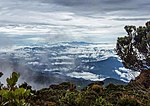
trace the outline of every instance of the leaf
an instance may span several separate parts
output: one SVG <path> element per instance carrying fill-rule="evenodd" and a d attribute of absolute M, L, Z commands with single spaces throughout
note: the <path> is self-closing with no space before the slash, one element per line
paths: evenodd
<path fill-rule="evenodd" d="M 4 98 L 8 99 L 9 95 L 8 96 L 9 90 L 0 90 L 0 95 Z"/>
<path fill-rule="evenodd" d="M 19 88 L 15 90 L 14 93 L 16 96 L 23 96 L 25 94 L 26 90 L 27 89 L 21 88 Z"/>
<path fill-rule="evenodd" d="M 11 77 L 6 79 L 8 86 L 12 87 L 15 86 L 20 76 L 20 74 L 15 72 L 13 72 L 11 76 Z"/>
<path fill-rule="evenodd" d="M 12 80 L 9 78 L 6 79 L 8 85 L 11 86 L 13 85 L 13 80 Z"/>
<path fill-rule="evenodd" d="M 23 95 L 27 97 L 28 96 L 32 93 L 31 92 L 30 90 L 26 90 L 25 94 Z"/>
<path fill-rule="evenodd" d="M 12 82 L 15 83 L 15 85 L 18 80 L 20 76 L 20 74 L 15 72 L 12 73 L 12 78 L 10 78 L 14 81 Z"/>

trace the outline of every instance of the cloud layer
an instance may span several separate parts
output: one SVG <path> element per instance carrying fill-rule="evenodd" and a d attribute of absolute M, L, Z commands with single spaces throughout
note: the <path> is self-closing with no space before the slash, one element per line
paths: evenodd
<path fill-rule="evenodd" d="M 17 35 L 19 36 L 32 35 L 39 38 L 39 35 L 47 35 L 46 40 L 49 36 L 49 39 L 55 39 L 55 41 L 64 41 L 64 38 L 70 40 L 85 40 L 95 42 L 101 42 L 105 38 L 114 42 L 119 35 L 125 34 L 123 28 L 126 24 L 141 25 L 150 19 L 150 13 L 149 15 L 150 5 L 149 0 L 111 0 L 25 0 L 27 1 L 21 0 L 0 0 L 0 33 L 12 35 Z M 43 39 L 43 36 L 40 37 Z"/>

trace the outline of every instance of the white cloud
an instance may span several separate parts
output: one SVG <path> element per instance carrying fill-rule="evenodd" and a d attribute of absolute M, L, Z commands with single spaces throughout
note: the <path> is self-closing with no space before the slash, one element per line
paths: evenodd
<path fill-rule="evenodd" d="M 120 76 L 121 80 L 127 81 L 131 81 L 129 80 L 134 79 L 138 76 L 139 76 L 140 72 L 132 71 L 134 70 L 127 69 L 123 67 L 120 67 L 119 70 L 114 70 L 114 72 Z"/>
<path fill-rule="evenodd" d="M 0 32 L 2 33 L 16 35 L 40 35 L 45 34 L 52 38 L 56 39 L 55 41 L 60 40 L 64 41 L 64 38 L 70 40 L 70 39 L 75 40 L 89 40 L 94 42 L 98 42 L 104 40 L 104 36 L 109 40 L 113 40 L 114 43 L 116 39 L 120 34 L 125 34 L 123 28 L 126 24 L 141 25 L 146 21 L 146 17 L 150 17 L 146 15 L 149 11 L 148 10 L 147 1 L 141 1 L 135 2 L 132 0 L 117 1 L 119 0 L 112 1 L 96 0 L 93 1 L 89 0 L 78 1 L 80 0 L 67 1 L 63 0 L 62 1 L 58 0 L 54 1 L 55 0 L 36 0 L 38 1 L 28 0 L 25 1 L 21 0 L 6 0 L 4 1 L 0 0 Z M 137 5 L 141 5 L 140 12 Z M 133 21 L 133 19 L 138 19 L 138 23 L 137 20 Z M 145 15 L 141 15 L 144 13 Z"/>
<path fill-rule="evenodd" d="M 66 75 L 74 78 L 82 78 L 86 80 L 97 81 L 102 81 L 106 78 L 101 77 L 98 75 L 88 72 L 71 72 L 73 73 L 69 73 Z"/>

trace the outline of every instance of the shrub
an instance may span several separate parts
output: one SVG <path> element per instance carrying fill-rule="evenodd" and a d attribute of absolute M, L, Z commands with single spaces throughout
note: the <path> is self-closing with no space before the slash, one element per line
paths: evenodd
<path fill-rule="evenodd" d="M 18 73 L 14 72 L 13 72 L 11 76 L 11 77 L 6 79 L 7 83 L 7 87 L 2 87 L 0 91 L 1 101 L 0 105 L 3 106 L 26 106 L 30 104 L 26 103 L 26 99 L 30 96 L 30 90 L 27 90 L 23 88 L 18 88 L 17 89 L 16 84 L 20 75 Z"/>
<path fill-rule="evenodd" d="M 64 95 L 66 96 L 64 96 L 59 100 L 60 102 L 60 106 L 76 106 L 77 102 L 76 104 L 76 98 L 77 96 L 75 92 L 68 92 Z"/>
<path fill-rule="evenodd" d="M 102 86 L 95 84 L 93 86 L 92 84 L 91 90 L 95 91 L 97 93 L 103 93 L 103 89 L 104 90 Z"/>
<path fill-rule="evenodd" d="M 122 98 L 124 99 L 119 100 L 117 104 L 117 106 L 141 106 L 140 103 L 138 103 L 136 99 L 128 98 Z"/>
<path fill-rule="evenodd" d="M 98 98 L 97 98 L 95 103 L 94 106 L 113 106 L 113 105 L 106 101 L 104 98 L 100 97 Z"/>

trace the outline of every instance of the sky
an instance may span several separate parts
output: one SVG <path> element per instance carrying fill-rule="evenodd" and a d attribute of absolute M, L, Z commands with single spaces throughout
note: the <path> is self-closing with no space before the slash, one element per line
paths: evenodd
<path fill-rule="evenodd" d="M 118 36 L 122 36 L 126 34 L 123 28 L 126 25 L 143 25 L 146 21 L 150 20 L 150 15 L 149 11 L 150 9 L 150 0 L 0 0 L 0 38 L 1 36 L 0 43 L 0 47 L 2 47 L 18 43 L 22 43 L 22 41 L 29 41 L 38 43 L 48 41 L 48 42 L 69 41 L 78 41 L 99 42 L 111 42 L 115 43 Z"/>

